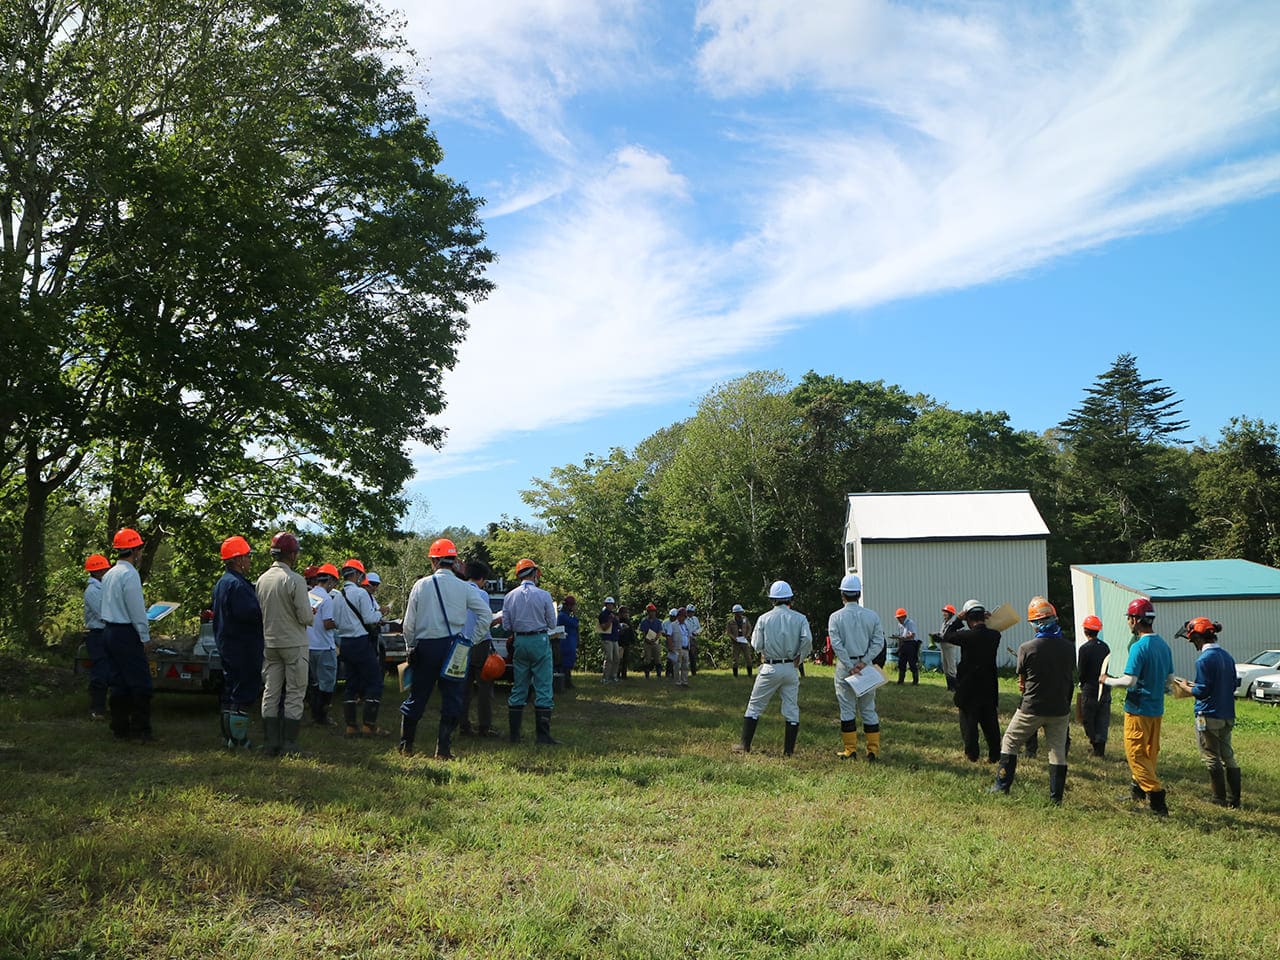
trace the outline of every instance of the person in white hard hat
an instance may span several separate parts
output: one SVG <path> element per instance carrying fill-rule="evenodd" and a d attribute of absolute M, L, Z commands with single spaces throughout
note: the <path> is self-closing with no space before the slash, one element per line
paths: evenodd
<path fill-rule="evenodd" d="M 697 675 L 699 640 L 702 631 L 702 627 L 699 619 L 696 615 L 696 606 L 692 603 L 685 605 L 686 617 L 686 628 L 689 640 L 689 675 Z"/>
<path fill-rule="evenodd" d="M 786 581 L 778 580 L 771 585 L 768 595 L 774 607 L 758 618 L 752 634 L 752 645 L 761 658 L 761 664 L 745 713 L 740 741 L 734 748 L 735 752 L 749 752 L 759 719 L 777 691 L 781 697 L 781 711 L 785 724 L 784 756 L 793 754 L 798 734 L 800 716 L 798 698 L 800 664 L 812 653 L 813 641 L 812 634 L 806 617 L 790 608 L 794 592 Z"/>
<path fill-rule="evenodd" d="M 687 621 L 687 610 L 681 607 L 671 611 L 670 618 L 664 626 L 669 651 L 668 658 L 671 665 L 673 682 L 679 687 L 689 687 L 689 646 L 690 642 Z"/>
<path fill-rule="evenodd" d="M 745 614 L 742 604 L 733 604 L 732 615 L 727 624 L 726 631 L 731 643 L 732 651 L 732 668 L 733 676 L 738 677 L 739 660 L 743 661 L 748 679 L 752 676 L 752 666 L 755 656 L 751 643 L 752 624 Z"/>
<path fill-rule="evenodd" d="M 867 761 L 877 762 L 880 751 L 880 727 L 876 704 L 876 690 L 872 689 L 858 696 L 847 682 L 848 677 L 861 674 L 885 647 L 884 629 L 877 613 L 860 605 L 862 582 L 857 574 L 844 576 L 839 586 L 843 607 L 829 615 L 828 631 L 835 660 L 835 690 L 839 711 L 843 749 L 836 754 L 843 759 L 856 759 L 858 743 L 857 722 L 861 719 L 866 740 Z"/>
<path fill-rule="evenodd" d="M 963 605 L 962 614 L 966 627 L 949 635 L 949 641 L 961 649 L 962 655 L 958 668 L 954 701 L 959 711 L 959 722 L 966 758 L 972 762 L 979 761 L 979 729 L 986 741 L 988 762 L 995 763 L 999 761 L 1001 736 L 998 720 L 998 680 L 996 662 L 1001 634 L 987 626 L 985 605 L 975 599 L 970 599 Z"/>

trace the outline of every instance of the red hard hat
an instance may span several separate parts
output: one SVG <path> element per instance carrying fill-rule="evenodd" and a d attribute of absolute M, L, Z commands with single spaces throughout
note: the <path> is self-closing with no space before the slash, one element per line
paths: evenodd
<path fill-rule="evenodd" d="M 943 612 L 954 615 L 956 614 L 956 610 L 954 606 L 950 604 L 946 604 L 942 609 Z"/>
<path fill-rule="evenodd" d="M 273 536 L 270 545 L 270 550 L 274 553 L 287 554 L 299 552 L 300 546 L 299 541 L 293 533 L 286 531 L 280 531 Z"/>
<path fill-rule="evenodd" d="M 366 573 L 366 569 L 360 560 L 353 558 L 349 558 L 342 566 L 342 570 L 353 569 L 361 573 L 362 575 Z"/>
<path fill-rule="evenodd" d="M 645 610 L 652 611 L 656 611 L 657 609 L 656 605 L 652 603 L 648 603 Z"/>
<path fill-rule="evenodd" d="M 523 558 L 517 562 L 515 569 L 517 577 L 522 576 L 525 572 L 538 569 L 537 565 L 531 559 Z"/>
<path fill-rule="evenodd" d="M 323 563 L 318 568 L 318 574 L 331 576 L 335 579 L 339 579 L 340 577 L 338 569 L 332 563 Z"/>
<path fill-rule="evenodd" d="M 562 602 L 562 606 L 576 606 L 576 598 L 572 595 L 566 595 Z"/>
<path fill-rule="evenodd" d="M 84 569 L 88 572 L 94 572 L 109 569 L 110 563 L 106 557 L 100 554 L 93 554 L 86 558 Z"/>
<path fill-rule="evenodd" d="M 429 557 L 433 559 L 440 558 L 453 557 L 457 557 L 457 550 L 455 544 L 450 540 L 445 538 L 441 538 L 434 541 L 429 550 Z"/>
<path fill-rule="evenodd" d="M 120 550 L 134 549 L 143 546 L 144 541 L 139 533 L 135 529 L 129 528 L 123 528 L 115 534 L 112 543 L 113 549 Z"/>
<path fill-rule="evenodd" d="M 907 617 L 907 612 L 905 608 L 898 608 L 895 612 L 894 617 Z"/>
<path fill-rule="evenodd" d="M 1131 617 L 1140 618 L 1154 618 L 1155 614 L 1153 605 L 1149 599 L 1145 597 L 1139 597 L 1130 602 L 1127 609 L 1127 615 Z"/>
<path fill-rule="evenodd" d="M 244 537 L 236 535 L 224 540 L 221 545 L 220 552 L 221 559 L 228 560 L 238 557 L 247 555 L 251 553 L 251 546 Z"/>
<path fill-rule="evenodd" d="M 318 577 L 320 573 L 320 568 L 315 565 L 304 568 L 303 575 L 304 579 L 312 579 Z"/>
<path fill-rule="evenodd" d="M 489 655 L 483 663 L 480 673 L 481 680 L 486 681 L 494 681 L 501 678 L 505 674 L 506 662 L 502 657 L 495 653 Z"/>
<path fill-rule="evenodd" d="M 1097 631 L 1101 631 L 1103 626 L 1102 621 L 1095 615 L 1089 615 L 1084 618 L 1082 626 L 1086 630 Z"/>

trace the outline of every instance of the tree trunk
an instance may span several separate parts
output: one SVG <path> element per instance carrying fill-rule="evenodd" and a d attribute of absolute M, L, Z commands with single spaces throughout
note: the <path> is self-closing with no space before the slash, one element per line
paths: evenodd
<path fill-rule="evenodd" d="M 28 476 L 16 575 L 17 599 L 15 623 L 20 637 L 31 646 L 38 646 L 42 641 L 40 626 L 43 618 L 46 598 L 45 526 L 50 488 L 37 476 Z"/>

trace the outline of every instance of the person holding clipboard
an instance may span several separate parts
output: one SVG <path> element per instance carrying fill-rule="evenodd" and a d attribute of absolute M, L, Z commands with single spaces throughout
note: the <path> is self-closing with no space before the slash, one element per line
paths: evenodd
<path fill-rule="evenodd" d="M 876 762 L 880 751 L 880 725 L 875 700 L 877 687 L 885 682 L 884 674 L 874 664 L 875 659 L 885 651 L 885 634 L 878 614 L 860 605 L 862 585 L 859 575 L 849 573 L 841 581 L 839 588 L 844 607 L 830 614 L 828 632 L 835 659 L 835 690 L 840 716 L 843 747 L 836 755 L 843 759 L 856 759 L 858 744 L 857 721 L 861 718 L 866 739 L 867 761 Z"/>

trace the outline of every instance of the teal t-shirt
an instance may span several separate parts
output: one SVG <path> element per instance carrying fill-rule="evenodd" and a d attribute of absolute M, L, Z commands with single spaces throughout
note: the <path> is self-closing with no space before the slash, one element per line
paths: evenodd
<path fill-rule="evenodd" d="M 1164 710 L 1164 694 L 1167 678 L 1173 671 L 1172 656 L 1168 644 L 1157 633 L 1142 635 L 1130 646 L 1124 673 L 1138 678 L 1136 684 L 1127 691 L 1123 711 L 1136 716 L 1162 717 Z"/>

